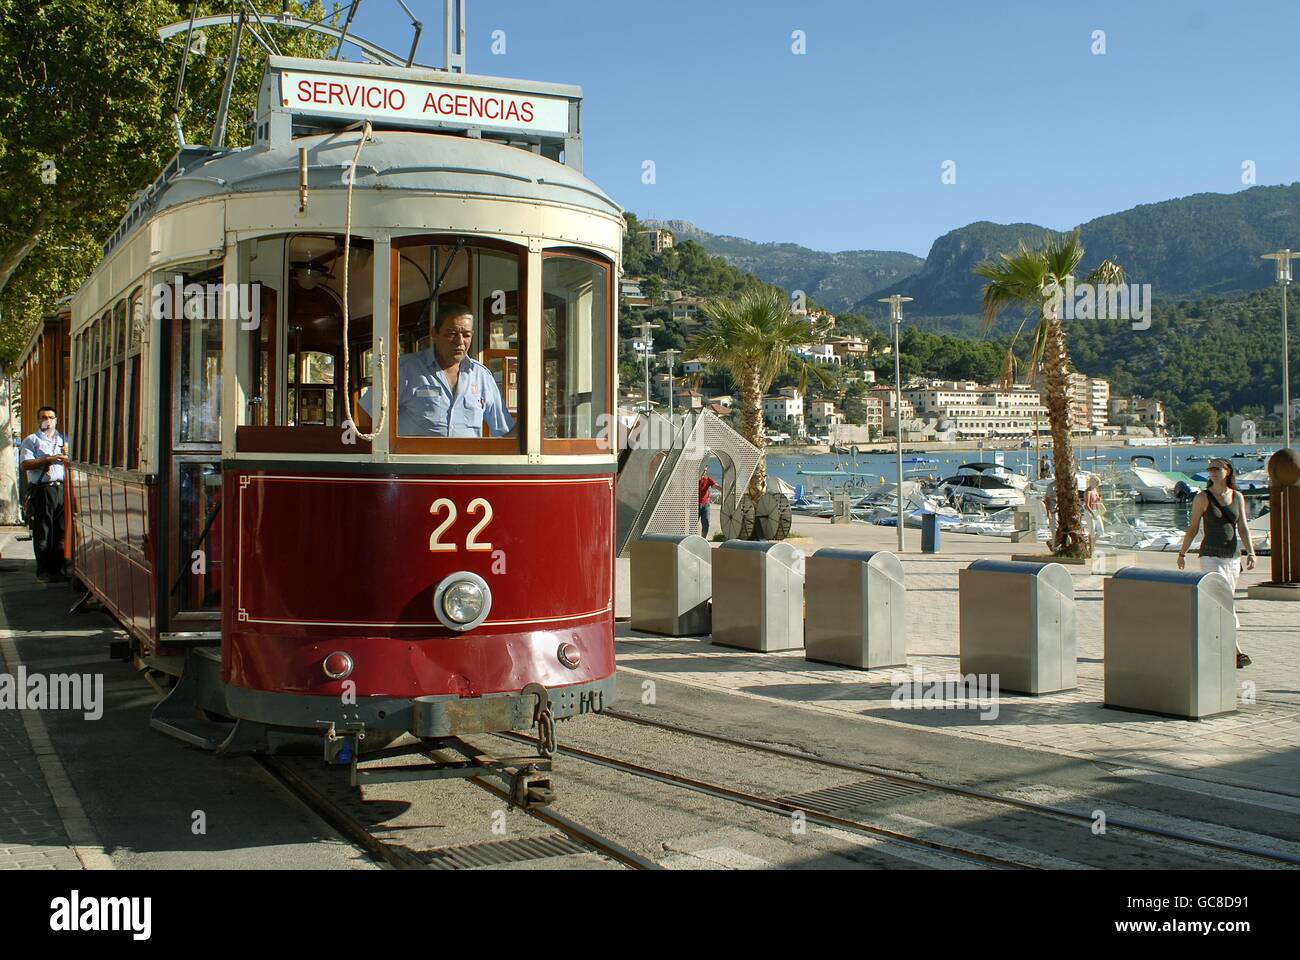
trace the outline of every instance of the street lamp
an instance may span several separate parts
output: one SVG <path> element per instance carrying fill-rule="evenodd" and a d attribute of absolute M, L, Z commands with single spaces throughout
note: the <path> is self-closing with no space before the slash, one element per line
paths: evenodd
<path fill-rule="evenodd" d="M 673 363 L 675 356 L 680 355 L 682 351 L 675 349 L 669 349 L 664 352 L 663 356 L 668 357 L 668 372 L 669 376 L 668 387 L 668 411 L 670 423 L 672 421 L 673 413 Z"/>
<path fill-rule="evenodd" d="M 904 523 L 905 519 L 903 489 L 903 451 L 901 435 L 901 379 L 900 346 L 901 304 L 905 302 L 911 302 L 913 298 L 895 294 L 885 298 L 880 298 L 879 302 L 890 304 L 890 317 L 893 334 L 893 347 L 895 366 L 896 451 L 897 467 L 897 500 L 898 504 L 897 527 L 898 551 L 904 552 Z"/>
<path fill-rule="evenodd" d="M 650 330 L 659 329 L 663 325 L 643 320 L 640 325 L 642 350 L 645 363 L 645 409 L 648 420 L 651 410 L 650 381 L 650 357 L 651 339 Z"/>
<path fill-rule="evenodd" d="M 1283 359 L 1282 363 L 1284 446 L 1288 448 L 1292 445 L 1290 429 L 1291 413 L 1289 387 L 1289 359 L 1287 301 L 1287 288 L 1292 281 L 1291 261 L 1300 257 L 1300 252 L 1293 252 L 1288 248 L 1273 253 L 1262 255 L 1262 258 L 1276 261 L 1276 281 L 1282 288 L 1282 308 Z"/>

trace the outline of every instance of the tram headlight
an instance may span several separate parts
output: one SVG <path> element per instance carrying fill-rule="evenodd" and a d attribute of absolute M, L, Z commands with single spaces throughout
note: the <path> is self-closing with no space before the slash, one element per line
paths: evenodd
<path fill-rule="evenodd" d="M 476 628 L 486 619 L 491 605 L 491 592 L 486 582 L 474 573 L 458 572 L 448 576 L 435 588 L 434 601 L 434 611 L 440 622 L 449 629 L 460 632 Z"/>

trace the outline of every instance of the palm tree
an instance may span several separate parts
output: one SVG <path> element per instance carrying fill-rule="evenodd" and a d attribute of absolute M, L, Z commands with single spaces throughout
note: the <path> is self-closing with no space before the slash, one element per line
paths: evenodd
<path fill-rule="evenodd" d="M 1084 534 L 1079 500 L 1077 496 L 1071 434 L 1071 411 L 1068 391 L 1069 355 L 1061 315 L 1062 295 L 1084 255 L 1077 228 L 1070 236 L 1049 237 L 1040 249 L 1031 249 L 1022 242 L 1015 253 L 1001 253 L 996 260 L 982 262 L 973 271 L 989 281 L 983 291 L 983 329 L 986 333 L 1003 310 L 1016 304 L 1026 309 L 1026 320 L 1036 315 L 1028 361 L 1030 370 L 1041 368 L 1044 385 L 1044 400 L 1051 430 L 1057 495 L 1057 527 L 1051 544 L 1057 556 L 1086 557 L 1091 554 L 1091 541 Z M 1124 281 L 1123 269 L 1107 258 L 1084 281 L 1089 284 L 1117 284 Z M 1001 373 L 1005 390 L 1016 380 L 1018 362 L 1013 347 L 1025 325 L 1023 320 L 1008 348 Z"/>
<path fill-rule="evenodd" d="M 789 303 L 780 289 L 761 287 L 742 292 L 737 298 L 711 300 L 702 309 L 704 324 L 696 337 L 689 343 L 685 359 L 705 362 L 725 370 L 736 385 L 739 396 L 740 433 L 760 450 L 759 463 L 749 483 L 749 495 L 755 500 L 766 491 L 766 469 L 762 454 L 767 445 L 763 428 L 762 399 L 775 378 L 788 369 L 798 370 L 800 392 L 805 393 L 810 372 L 822 384 L 829 384 L 831 379 L 823 370 L 793 353 L 795 349 L 811 345 L 818 341 L 819 333 L 805 317 L 791 314 Z"/>

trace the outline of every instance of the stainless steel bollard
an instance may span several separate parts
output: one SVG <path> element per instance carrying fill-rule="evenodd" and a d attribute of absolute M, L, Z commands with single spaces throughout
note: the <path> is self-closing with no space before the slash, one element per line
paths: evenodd
<path fill-rule="evenodd" d="M 729 540 L 715 551 L 713 574 L 713 643 L 764 652 L 792 649 L 803 647 L 804 607 L 803 555 L 788 543 Z"/>
<path fill-rule="evenodd" d="M 1030 510 L 1026 509 L 1016 509 L 1013 514 L 1013 527 L 1010 540 L 1014 543 L 1036 540 L 1037 531 L 1033 527 Z"/>
<path fill-rule="evenodd" d="M 711 628 L 709 601 L 712 591 L 712 550 L 704 539 L 697 535 L 674 535 L 652 534 L 643 536 L 633 543 L 631 551 L 631 627 L 636 630 L 676 636 L 707 635 Z"/>
<path fill-rule="evenodd" d="M 1104 634 L 1105 706 L 1194 720 L 1236 711 L 1235 629 L 1232 592 L 1226 579 L 1215 573 L 1157 570 L 1133 567 L 1120 570 L 1104 584 Z"/>
<path fill-rule="evenodd" d="M 998 675 L 1001 690 L 1035 695 L 1073 689 L 1077 686 L 1076 629 L 1072 576 L 1060 564 L 1020 562 L 980 559 L 959 572 L 960 661 L 962 674 Z"/>
<path fill-rule="evenodd" d="M 805 591 L 806 606 L 805 639 L 806 659 L 865 669 L 871 669 L 906 665 L 905 616 L 905 595 L 903 566 L 895 554 L 884 551 L 865 551 L 823 547 L 806 560 Z"/>

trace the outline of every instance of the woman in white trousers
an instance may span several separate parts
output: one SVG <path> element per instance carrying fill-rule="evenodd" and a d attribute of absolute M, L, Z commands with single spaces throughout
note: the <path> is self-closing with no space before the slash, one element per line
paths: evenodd
<path fill-rule="evenodd" d="M 1191 518 L 1177 559 L 1178 569 L 1184 569 L 1186 554 L 1200 526 L 1204 525 L 1199 561 L 1203 572 L 1217 572 L 1227 580 L 1234 595 L 1241 564 L 1240 545 L 1244 544 L 1246 570 L 1253 570 L 1256 558 L 1247 521 L 1245 499 L 1235 487 L 1233 467 L 1228 459 L 1212 459 L 1207 468 L 1209 483 L 1205 491 L 1198 493 L 1193 502 Z M 1237 643 L 1236 666 L 1241 669 L 1252 662 Z M 1233 600 L 1234 620 L 1239 624 Z"/>

